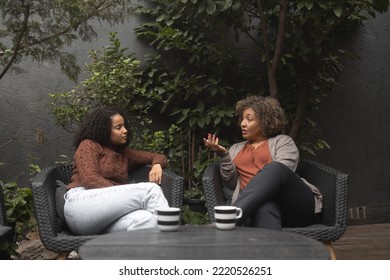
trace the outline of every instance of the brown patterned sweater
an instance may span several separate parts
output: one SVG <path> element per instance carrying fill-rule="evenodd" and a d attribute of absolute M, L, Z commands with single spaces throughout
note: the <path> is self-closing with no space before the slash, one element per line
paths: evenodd
<path fill-rule="evenodd" d="M 158 163 L 164 168 L 167 166 L 167 159 L 165 155 L 143 151 L 140 151 L 129 148 L 125 149 L 124 153 L 119 153 L 107 147 L 103 146 L 91 140 L 83 140 L 80 144 L 75 153 L 74 158 L 74 166 L 73 175 L 71 179 L 71 183 L 68 185 L 68 189 L 79 186 L 82 186 L 86 188 L 99 188 L 128 183 L 128 172 L 148 164 L 152 165 Z"/>

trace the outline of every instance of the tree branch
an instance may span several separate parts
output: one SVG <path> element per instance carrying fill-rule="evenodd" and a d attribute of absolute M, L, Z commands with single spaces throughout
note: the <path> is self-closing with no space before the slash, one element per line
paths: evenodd
<path fill-rule="evenodd" d="M 283 47 L 284 47 L 285 34 L 286 30 L 287 10 L 287 0 L 280 0 L 281 8 L 279 14 L 279 20 L 277 36 L 275 47 L 274 55 L 272 61 L 271 67 L 269 70 L 268 76 L 270 87 L 270 96 L 278 100 L 278 95 L 277 80 L 276 76 L 281 60 Z"/>
<path fill-rule="evenodd" d="M 267 18 L 264 12 L 264 8 L 263 1 L 261 0 L 257 0 L 257 5 L 258 11 L 260 18 L 260 24 L 262 35 L 263 42 L 263 46 L 265 51 L 266 62 L 268 71 L 270 70 L 271 66 L 270 47 L 269 38 L 268 40 L 267 23 Z"/>
<path fill-rule="evenodd" d="M 281 0 L 280 3 L 281 7 L 279 13 L 279 21 L 276 41 L 275 46 L 275 50 L 271 61 L 271 52 L 267 29 L 267 20 L 266 16 L 264 12 L 264 4 L 262 0 L 257 0 L 257 5 L 258 11 L 260 18 L 260 25 L 263 37 L 263 44 L 265 52 L 266 61 L 268 74 L 268 79 L 270 96 L 278 100 L 278 93 L 277 80 L 276 76 L 281 60 L 285 37 L 287 14 L 287 0 Z"/>
<path fill-rule="evenodd" d="M 98 6 L 96 6 L 94 10 L 91 12 L 87 13 L 84 17 L 80 18 L 77 22 L 73 23 L 68 23 L 70 24 L 63 29 L 63 30 L 51 35 L 51 36 L 36 41 L 35 40 L 33 44 L 27 44 L 29 45 L 22 47 L 27 49 L 33 46 L 41 44 L 49 41 L 55 38 L 57 38 L 72 31 L 75 28 L 82 24 L 82 23 L 87 21 L 97 14 L 97 13 L 102 7 L 103 3 Z"/>
<path fill-rule="evenodd" d="M 14 49 L 13 53 L 10 59 L 0 74 L 0 81 L 13 64 L 16 59 L 20 49 L 23 36 L 24 36 L 28 28 L 28 22 L 30 15 L 30 5 L 26 5 L 24 13 L 24 18 L 19 36 L 15 42 Z"/>
<path fill-rule="evenodd" d="M 297 104 L 295 116 L 289 133 L 289 136 L 296 140 L 298 139 L 303 123 L 304 124 L 306 117 L 307 107 L 308 101 L 309 103 L 310 87 L 309 68 L 307 64 L 301 60 L 295 63 L 295 69 L 297 69 L 298 75 L 299 91 L 297 99 Z"/>

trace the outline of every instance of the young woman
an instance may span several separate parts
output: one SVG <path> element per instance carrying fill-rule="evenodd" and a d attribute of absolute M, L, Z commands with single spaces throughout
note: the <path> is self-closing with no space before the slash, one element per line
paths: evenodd
<path fill-rule="evenodd" d="M 135 150 L 128 147 L 130 140 L 130 129 L 123 115 L 117 109 L 104 108 L 95 110 L 89 114 L 79 128 L 75 136 L 74 145 L 76 149 L 74 157 L 74 171 L 65 198 L 64 212 L 66 221 L 69 227 L 75 234 L 82 235 L 95 234 L 130 230 L 157 226 L 154 210 L 159 207 L 167 207 L 168 203 L 159 185 L 162 179 L 162 170 L 167 164 L 167 158 L 160 154 Z M 135 169 L 148 164 L 152 166 L 149 175 L 149 182 L 134 184 L 128 184 L 128 173 Z"/>
<path fill-rule="evenodd" d="M 284 112 L 277 101 L 269 97 L 251 96 L 237 103 L 236 112 L 240 119 L 242 135 L 245 141 L 232 145 L 229 150 L 218 144 L 219 140 L 216 135 L 209 134 L 207 138 L 203 139 L 205 146 L 219 155 L 221 163 L 220 168 L 221 175 L 224 182 L 224 186 L 233 190 L 232 204 L 243 209 L 242 218 L 238 220 L 236 224 L 279 230 L 283 227 L 292 227 L 305 226 L 315 222 L 315 217 L 322 211 L 322 196 L 317 188 L 298 176 L 295 172 L 299 159 L 299 152 L 292 138 L 283 134 L 286 121 Z"/>

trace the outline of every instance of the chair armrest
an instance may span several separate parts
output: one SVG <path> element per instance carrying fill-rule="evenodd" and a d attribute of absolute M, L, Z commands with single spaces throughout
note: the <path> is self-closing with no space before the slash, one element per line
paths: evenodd
<path fill-rule="evenodd" d="M 223 185 L 221 180 L 219 163 L 217 162 L 211 164 L 206 168 L 202 177 L 202 185 L 204 190 L 206 202 L 206 207 L 208 211 L 210 221 L 213 222 L 215 221 L 214 216 L 214 207 L 218 205 L 226 205 L 226 200 L 223 189 Z"/>
<path fill-rule="evenodd" d="M 7 226 L 7 221 L 5 205 L 5 200 L 3 190 L 1 186 L 0 187 L 0 225 Z"/>
<path fill-rule="evenodd" d="M 60 227 L 58 223 L 58 219 L 56 214 L 55 201 L 55 184 L 57 173 L 55 167 L 47 167 L 37 174 L 33 179 L 31 183 L 32 187 L 35 217 L 37 221 L 40 237 L 44 245 L 46 241 L 56 237 L 59 232 L 60 234 Z"/>
<path fill-rule="evenodd" d="M 166 168 L 167 169 L 163 169 L 163 175 L 162 180 L 161 187 L 166 198 L 167 198 L 168 202 L 171 207 L 176 207 L 180 208 L 182 207 L 184 192 L 183 178 L 175 173 L 171 170 Z M 147 165 L 136 170 L 130 173 L 129 174 L 129 179 L 130 183 L 141 182 L 148 182 L 149 180 L 150 165 Z"/>
<path fill-rule="evenodd" d="M 299 233 L 303 232 L 307 235 L 312 236 L 319 240 L 336 240 L 341 237 L 346 227 L 347 218 L 348 192 L 348 175 L 333 168 L 312 160 L 302 160 L 299 165 L 297 171 L 298 174 L 309 182 L 318 187 L 323 196 L 323 210 L 320 224 L 316 226 L 322 225 L 326 227 L 323 231 L 301 228 L 293 229 Z"/>

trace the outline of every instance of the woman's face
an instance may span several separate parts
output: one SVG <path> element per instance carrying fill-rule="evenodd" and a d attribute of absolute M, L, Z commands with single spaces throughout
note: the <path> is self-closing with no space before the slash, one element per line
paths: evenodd
<path fill-rule="evenodd" d="M 120 114 L 116 114 L 111 117 L 112 123 L 111 121 L 111 126 L 110 143 L 114 145 L 121 145 L 126 144 L 127 138 L 127 129 L 125 128 L 125 124 L 124 119 Z"/>
<path fill-rule="evenodd" d="M 262 135 L 261 128 L 261 124 L 260 119 L 256 116 L 254 111 L 252 108 L 248 108 L 243 112 L 241 124 L 242 135 L 244 139 L 251 141 L 264 140 L 264 136 Z"/>

